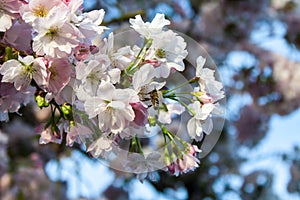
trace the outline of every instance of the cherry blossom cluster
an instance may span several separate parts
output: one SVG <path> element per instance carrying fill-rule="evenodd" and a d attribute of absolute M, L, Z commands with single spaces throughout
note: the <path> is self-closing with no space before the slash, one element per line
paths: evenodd
<path fill-rule="evenodd" d="M 175 73 L 182 73 L 185 69 L 184 59 L 188 56 L 187 44 L 183 38 L 175 32 L 164 27 L 170 24 L 163 14 L 157 14 L 151 22 L 144 22 L 139 14 L 129 20 L 130 26 L 143 40 L 143 45 L 130 45 L 115 49 L 113 32 L 106 37 L 104 33 L 107 28 L 101 25 L 105 13 L 103 9 L 89 12 L 83 12 L 83 0 L 54 0 L 50 1 L 36 0 L 25 1 L 13 0 L 0 0 L 0 21 L 1 47 L 5 50 L 1 58 L 0 112 L 2 120 L 6 120 L 9 112 L 18 112 L 21 105 L 27 105 L 33 98 L 40 108 L 51 107 L 51 115 L 48 121 L 35 129 L 40 135 L 40 143 L 45 144 L 51 142 L 73 146 L 74 142 L 86 146 L 86 150 L 92 157 L 115 158 L 122 155 L 123 149 L 126 153 L 126 159 L 121 161 L 121 165 L 128 171 L 138 174 L 140 180 L 144 179 L 148 173 L 160 169 L 164 169 L 175 175 L 185 173 L 198 167 L 200 162 L 197 155 L 201 150 L 170 130 L 169 126 L 177 122 L 173 121 L 186 112 L 189 117 L 186 127 L 188 138 L 197 142 L 202 141 L 205 134 L 210 134 L 213 129 L 213 115 L 218 112 L 220 99 L 224 97 L 223 85 L 215 79 L 214 70 L 204 67 L 206 60 L 203 56 L 198 56 L 194 78 L 170 87 L 168 83 L 169 77 Z M 155 151 L 150 152 L 144 146 L 141 138 L 146 137 L 154 128 L 162 138 L 162 153 Z M 194 89 L 190 91 L 181 91 L 185 85 L 191 85 Z"/>

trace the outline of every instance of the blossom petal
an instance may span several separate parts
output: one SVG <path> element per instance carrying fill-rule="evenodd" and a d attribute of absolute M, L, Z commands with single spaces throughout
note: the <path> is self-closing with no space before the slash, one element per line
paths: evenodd
<path fill-rule="evenodd" d="M 200 121 L 196 119 L 194 117 L 190 119 L 187 124 L 187 129 L 189 134 L 192 139 L 193 139 L 197 136 L 199 137 L 201 136 L 203 131 Z"/>
<path fill-rule="evenodd" d="M 93 118 L 101 112 L 101 104 L 103 104 L 103 100 L 101 98 L 97 97 L 94 97 L 87 99 L 84 104 L 85 110 L 86 112 L 89 116 L 89 118 Z"/>
<path fill-rule="evenodd" d="M 202 124 L 203 131 L 208 135 L 212 132 L 213 128 L 213 122 L 211 118 L 210 117 L 206 119 Z"/>

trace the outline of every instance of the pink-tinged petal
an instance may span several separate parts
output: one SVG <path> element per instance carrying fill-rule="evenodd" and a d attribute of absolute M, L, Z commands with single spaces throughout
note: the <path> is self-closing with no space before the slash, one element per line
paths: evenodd
<path fill-rule="evenodd" d="M 49 67 L 50 75 L 49 80 L 48 91 L 53 93 L 56 94 L 59 92 L 69 83 L 72 70 L 71 64 L 69 62 L 66 58 L 59 58 L 55 59 L 49 59 Z"/>
<path fill-rule="evenodd" d="M 3 75 L 2 80 L 2 82 L 14 82 L 15 77 L 20 75 L 22 72 L 22 66 L 19 61 L 15 60 L 7 60 L 0 68 L 0 74 L 2 74 Z"/>
<path fill-rule="evenodd" d="M 79 123 L 77 123 L 77 124 L 71 127 L 69 132 L 67 133 L 66 140 L 66 145 L 69 146 L 73 146 L 74 142 L 80 144 L 86 141 L 84 140 L 92 135 L 92 131 L 87 127 Z"/>
<path fill-rule="evenodd" d="M 19 50 L 26 51 L 24 52 L 32 53 L 31 44 L 32 37 L 31 35 L 32 31 L 32 27 L 26 23 L 22 22 L 24 23 L 15 22 L 13 26 L 8 30 L 5 33 L 3 40 L 7 43 L 11 45 L 13 47 Z"/>
<path fill-rule="evenodd" d="M 62 1 L 58 0 L 45 1 L 43 0 L 30 0 L 28 4 L 24 4 L 20 9 L 20 13 L 23 19 L 26 23 L 32 24 L 40 18 L 44 18 L 49 16 L 51 12 L 51 9 L 58 7 L 62 5 Z"/>
<path fill-rule="evenodd" d="M 17 90 L 23 90 L 27 88 L 30 84 L 30 80 L 31 81 L 29 76 L 18 76 L 16 77 L 15 77 L 14 81 L 14 85 Z"/>
<path fill-rule="evenodd" d="M 73 89 L 70 85 L 70 83 L 62 89 L 55 97 L 55 101 L 60 105 L 65 104 L 63 103 L 67 103 L 72 104 L 73 101 L 72 100 L 74 94 L 74 90 Z"/>
<path fill-rule="evenodd" d="M 49 17 L 40 18 L 34 22 L 33 28 L 37 31 L 37 35 L 33 39 L 33 50 L 39 55 L 43 55 L 45 54 L 51 57 L 59 57 L 61 58 L 67 56 L 71 53 L 72 49 L 79 45 L 79 38 L 82 38 L 82 36 L 76 27 L 68 22 L 69 18 L 69 12 L 67 8 L 63 6 L 59 7 L 54 7 L 51 11 L 51 15 L 49 12 Z"/>
<path fill-rule="evenodd" d="M 81 61 L 86 60 L 89 56 L 91 52 L 90 51 L 90 46 L 88 44 L 84 43 L 83 44 L 79 44 L 76 48 L 75 46 L 74 52 L 74 56 L 77 60 Z"/>
<path fill-rule="evenodd" d="M 133 122 L 139 126 L 144 126 L 148 121 L 148 110 L 146 106 L 139 102 L 135 102 L 137 103 L 130 103 L 130 105 L 131 105 L 135 115 L 135 117 L 133 121 Z"/>
<path fill-rule="evenodd" d="M 44 89 L 48 86 L 49 74 L 51 72 L 47 71 L 47 69 L 44 60 L 44 58 L 39 57 L 37 58 L 36 58 L 34 62 L 33 67 L 35 69 L 35 73 L 33 73 L 33 78 L 37 84 L 40 88 Z"/>
<path fill-rule="evenodd" d="M 21 91 L 17 91 L 13 84 L 9 83 L 0 83 L 0 111 L 5 112 L 16 112 L 20 109 L 21 104 L 26 105 L 30 102 L 32 102 L 34 98 L 35 88 L 31 86 Z"/>
<path fill-rule="evenodd" d="M 35 130 L 36 133 L 41 135 L 40 136 L 39 143 L 42 144 L 46 144 L 50 142 L 56 143 L 60 144 L 62 141 L 61 135 L 60 134 L 62 133 L 56 133 L 60 135 L 60 138 L 57 137 L 59 136 L 55 136 L 55 135 L 51 130 L 51 128 L 48 128 L 44 129 L 44 124 L 40 124 Z"/>
<path fill-rule="evenodd" d="M 23 3 L 21 1 L 17 0 L 4 1 L 2 0 L 0 3 L 1 4 L 0 21 L 0 32 L 4 32 L 12 26 L 12 21 L 18 17 L 19 15 L 19 11 L 20 7 Z"/>

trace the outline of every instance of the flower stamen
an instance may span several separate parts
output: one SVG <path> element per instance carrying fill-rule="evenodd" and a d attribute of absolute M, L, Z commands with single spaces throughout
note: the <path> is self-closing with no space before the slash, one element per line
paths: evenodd
<path fill-rule="evenodd" d="M 46 9 L 43 5 L 39 5 L 39 6 L 36 7 L 38 8 L 33 9 L 34 15 L 37 17 L 46 17 L 48 15 L 48 11 Z"/>

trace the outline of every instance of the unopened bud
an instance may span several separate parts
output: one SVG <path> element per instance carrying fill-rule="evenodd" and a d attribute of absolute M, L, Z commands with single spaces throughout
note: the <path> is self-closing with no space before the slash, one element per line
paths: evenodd
<path fill-rule="evenodd" d="M 61 139 L 61 136 L 60 131 L 58 127 L 54 125 L 54 126 L 51 127 L 51 130 L 55 138 L 60 139 Z"/>
<path fill-rule="evenodd" d="M 72 108 L 70 104 L 66 103 L 65 103 L 60 107 L 62 112 L 63 112 L 63 117 L 66 119 L 70 119 L 72 116 Z"/>
<path fill-rule="evenodd" d="M 95 54 L 99 52 L 99 48 L 98 47 L 94 45 L 90 45 L 90 50 L 91 54 Z"/>
<path fill-rule="evenodd" d="M 43 97 L 39 95 L 38 94 L 35 98 L 36 104 L 37 102 L 38 107 L 42 108 L 43 107 L 48 107 L 49 105 L 50 104 L 46 101 L 45 97 Z"/>
<path fill-rule="evenodd" d="M 199 92 L 191 92 L 191 94 L 197 98 L 197 100 L 204 104 L 207 103 L 211 103 L 213 102 L 213 98 L 208 94 L 203 92 L 197 91 Z"/>
<path fill-rule="evenodd" d="M 189 80 L 190 85 L 192 83 L 198 82 L 200 79 L 200 77 L 195 77 Z"/>
<path fill-rule="evenodd" d="M 203 94 L 205 95 L 201 95 L 199 98 L 199 100 L 200 102 L 205 104 L 206 103 L 212 103 L 213 102 L 213 98 L 207 94 Z"/>

